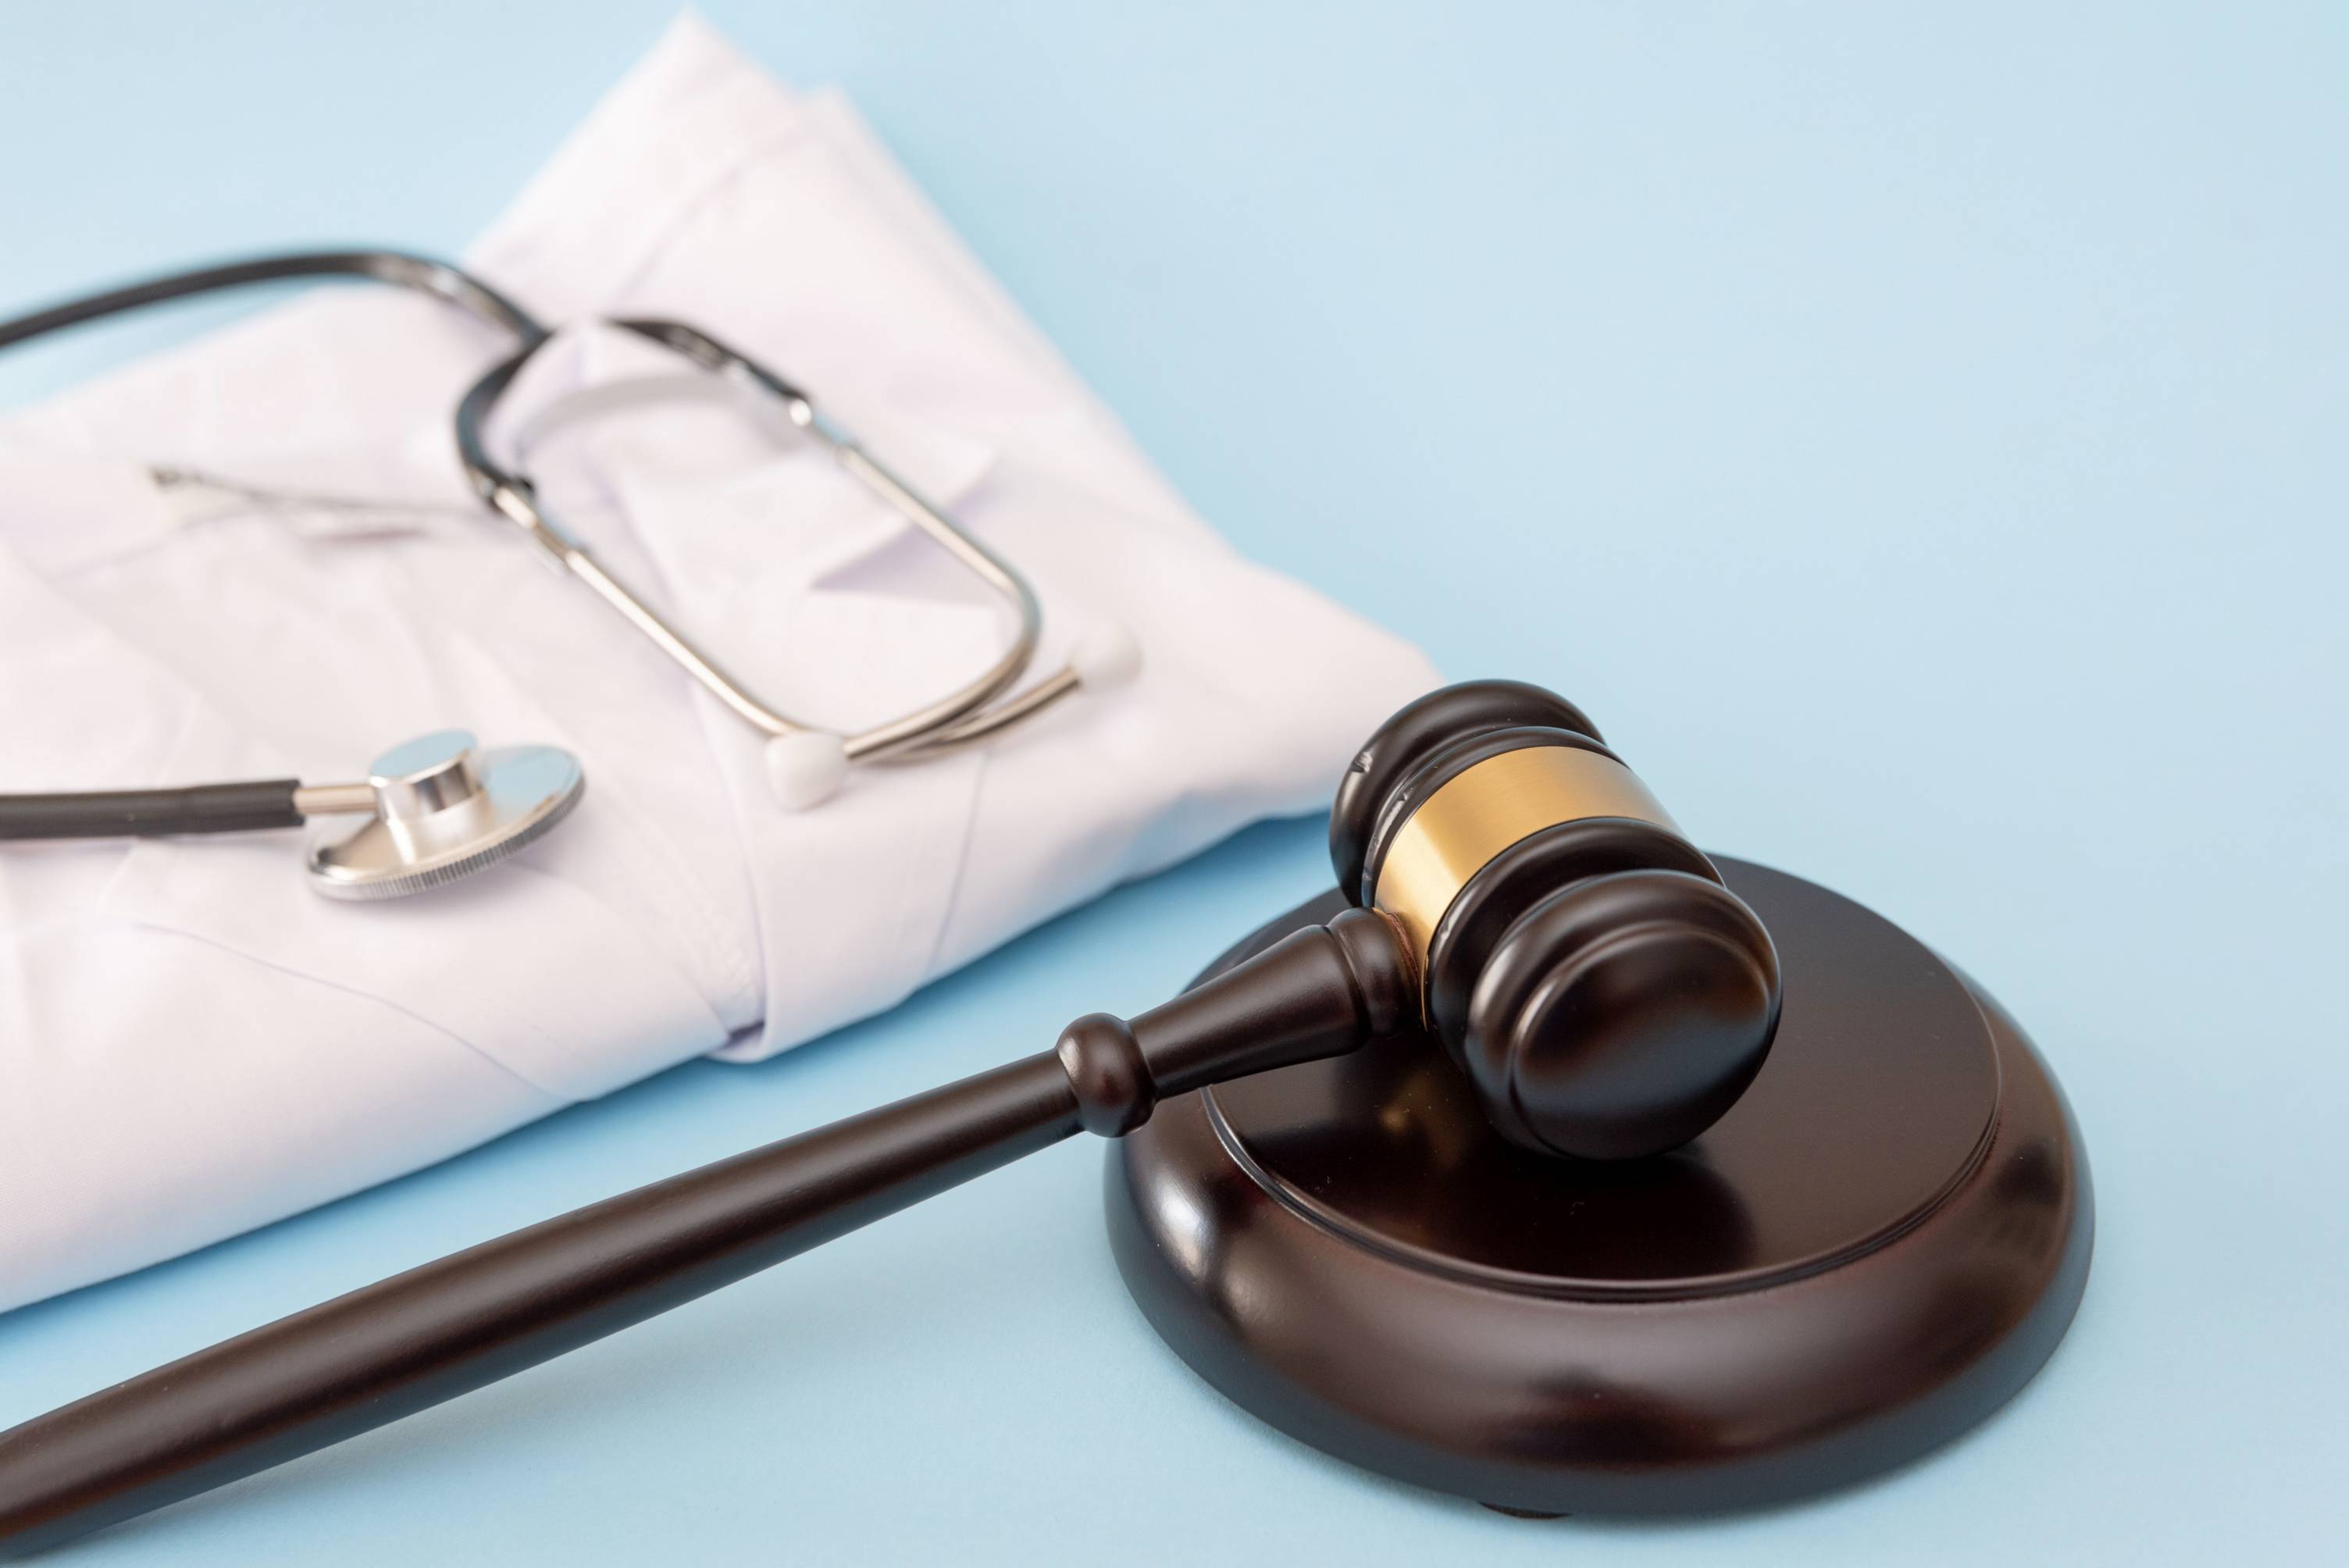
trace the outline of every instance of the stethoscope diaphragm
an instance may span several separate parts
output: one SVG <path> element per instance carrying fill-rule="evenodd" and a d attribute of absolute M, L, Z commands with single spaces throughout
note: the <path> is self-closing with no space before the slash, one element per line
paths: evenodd
<path fill-rule="evenodd" d="M 402 896 L 445 884 L 502 861 L 547 833 L 574 809 L 585 791 L 585 774 L 577 759 L 565 750 L 542 745 L 481 750 L 471 733 L 452 728 L 412 739 L 376 758 L 366 785 L 331 788 L 367 791 L 371 819 L 352 830 L 314 840 L 306 858 L 311 884 L 322 894 L 343 901 L 370 901 Z"/>

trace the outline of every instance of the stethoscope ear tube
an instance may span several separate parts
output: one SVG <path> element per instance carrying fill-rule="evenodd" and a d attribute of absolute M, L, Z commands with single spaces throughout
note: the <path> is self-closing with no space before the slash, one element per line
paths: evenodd
<path fill-rule="evenodd" d="M 298 779 L 277 779 L 135 790 L 0 795 L 0 840 L 46 840 L 159 836 L 243 831 L 298 826 L 306 819 L 295 801 Z"/>
<path fill-rule="evenodd" d="M 662 346 L 724 381 L 754 388 L 779 407 L 789 424 L 820 444 L 853 478 L 999 596 L 1013 614 L 1011 641 L 989 666 L 940 698 L 856 734 L 836 734 L 777 709 L 642 598 L 547 513 L 527 475 L 497 460 L 488 449 L 487 430 L 499 401 L 546 340 L 532 340 L 482 376 L 460 398 L 454 422 L 459 456 L 476 493 L 540 545 L 554 564 L 586 585 L 657 650 L 770 741 L 767 768 L 772 793 L 787 810 L 804 810 L 834 793 L 854 763 L 920 761 L 987 739 L 1036 715 L 1082 687 L 1103 691 L 1133 678 L 1143 655 L 1123 630 L 1098 628 L 1074 648 L 1066 665 L 1013 695 L 1005 694 L 1030 667 L 1041 633 L 1041 609 L 1032 587 L 1018 569 L 822 416 L 808 393 L 750 356 L 695 327 L 668 320 L 620 318 L 607 324 Z"/>

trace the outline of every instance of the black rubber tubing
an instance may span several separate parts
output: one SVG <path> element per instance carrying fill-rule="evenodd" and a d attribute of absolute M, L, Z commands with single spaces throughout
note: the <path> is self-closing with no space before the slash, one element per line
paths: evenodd
<path fill-rule="evenodd" d="M 481 320 L 506 329 L 529 344 L 543 339 L 547 330 L 514 303 L 458 268 L 428 257 L 393 251 L 364 250 L 294 253 L 264 256 L 160 276 L 0 321 L 0 349 L 91 321 L 165 302 L 255 284 L 322 277 L 347 277 L 366 279 L 434 294 Z"/>
<path fill-rule="evenodd" d="M 0 840 L 151 837 L 178 834 L 227 832 L 297 826 L 305 820 L 294 802 L 298 779 L 280 779 L 149 789 L 45 794 L 0 795 Z"/>

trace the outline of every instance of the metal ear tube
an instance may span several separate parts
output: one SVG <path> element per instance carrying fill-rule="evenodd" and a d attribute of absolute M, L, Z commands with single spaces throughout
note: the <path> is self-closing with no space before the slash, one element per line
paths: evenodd
<path fill-rule="evenodd" d="M 830 798 L 857 763 L 920 761 L 984 741 L 1042 712 L 1082 687 L 1102 692 L 1130 681 L 1141 667 L 1141 651 L 1123 627 L 1096 627 L 1079 642 L 1062 666 L 1018 694 L 1004 695 L 1030 668 L 1041 634 L 1041 608 L 1024 574 L 821 415 L 810 395 L 758 362 L 699 329 L 665 319 L 621 319 L 610 324 L 674 351 L 697 366 L 776 404 L 791 425 L 816 441 L 864 488 L 936 543 L 1011 609 L 1014 624 L 1010 642 L 992 664 L 947 696 L 866 729 L 843 735 L 787 715 L 761 696 L 600 564 L 589 549 L 550 518 L 526 477 L 500 464 L 489 452 L 484 430 L 496 405 L 543 342 L 531 341 L 477 381 L 458 406 L 456 429 L 460 457 L 477 492 L 495 510 L 521 527 L 560 569 L 585 583 L 645 638 L 746 723 L 770 738 L 766 759 L 771 793 L 788 810 L 806 809 Z"/>

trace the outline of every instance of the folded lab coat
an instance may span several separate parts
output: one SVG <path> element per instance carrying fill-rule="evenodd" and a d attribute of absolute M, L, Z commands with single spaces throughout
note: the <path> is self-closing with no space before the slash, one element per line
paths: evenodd
<path fill-rule="evenodd" d="M 511 345 L 440 303 L 384 289 L 326 288 L 0 423 L 0 790 L 119 788 L 260 777 L 347 778 L 393 740 L 443 726 L 569 748 L 586 762 L 588 796 L 565 827 L 493 872 L 414 900 L 347 906 L 309 892 L 290 836 L 12 846 L 0 853 L 0 1308 L 130 1270 L 412 1170 L 694 1055 L 759 1058 L 877 1010 L 1061 910 L 1193 852 L 1256 817 L 1317 808 L 1361 734 L 1434 677 L 1413 648 L 1237 554 L 1187 508 L 979 268 L 837 97 L 792 94 L 688 19 L 607 98 L 468 260 L 543 320 L 667 315 L 701 325 L 806 386 L 828 412 L 1031 576 L 1047 612 L 1041 673 L 1092 623 L 1130 627 L 1148 661 L 1133 686 L 1072 700 L 986 748 L 913 767 L 861 769 L 834 799 L 800 815 L 774 805 L 756 736 L 469 496 L 450 454 L 454 397 Z M 934 698 L 994 658 L 1009 615 L 824 456 L 642 343 L 592 325 L 566 329 L 511 389 L 491 435 L 564 522 L 783 710 L 846 730 Z M 222 478 L 212 488 L 156 484 L 158 464 Z"/>

